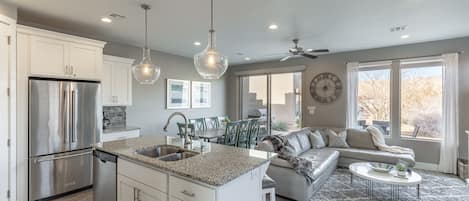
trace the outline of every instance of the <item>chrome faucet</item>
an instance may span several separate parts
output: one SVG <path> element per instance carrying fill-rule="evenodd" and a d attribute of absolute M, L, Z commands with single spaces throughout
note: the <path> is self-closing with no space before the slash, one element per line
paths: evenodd
<path fill-rule="evenodd" d="M 167 132 L 167 128 L 169 124 L 171 119 L 175 116 L 179 115 L 179 116 L 183 117 L 185 126 L 184 135 L 184 143 L 185 145 L 192 144 L 192 140 L 190 138 L 188 134 L 188 121 L 186 117 L 183 113 L 179 112 L 174 112 L 169 116 L 165 125 L 163 129 L 166 133 Z"/>

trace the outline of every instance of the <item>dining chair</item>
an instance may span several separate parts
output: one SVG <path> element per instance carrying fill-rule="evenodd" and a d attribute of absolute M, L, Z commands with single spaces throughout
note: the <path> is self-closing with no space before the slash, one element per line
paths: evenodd
<path fill-rule="evenodd" d="M 188 120 L 193 124 L 194 124 L 195 130 L 201 131 L 205 131 L 207 130 L 207 126 L 206 123 L 205 118 L 198 118 L 194 119 L 192 119 Z"/>
<path fill-rule="evenodd" d="M 251 121 L 250 119 L 248 120 L 240 120 L 239 123 L 239 127 L 237 133 L 237 142 L 235 146 L 248 148 L 249 146 L 249 126 Z"/>
<path fill-rule="evenodd" d="M 226 124 L 225 131 L 223 137 L 218 141 L 222 144 L 232 146 L 236 146 L 237 142 L 237 134 L 239 127 L 240 122 L 231 122 Z"/>
<path fill-rule="evenodd" d="M 251 149 L 250 148 L 257 145 L 259 138 L 260 126 L 260 122 L 258 118 L 254 119 L 251 119 L 249 126 L 249 136 L 248 144 L 247 148 Z"/>
<path fill-rule="evenodd" d="M 216 129 L 220 128 L 220 122 L 218 118 L 219 117 L 208 117 L 210 118 L 206 118 L 205 120 L 208 128 L 212 129 Z"/>
<path fill-rule="evenodd" d="M 177 135 L 181 137 L 182 138 L 184 137 L 185 129 L 185 125 L 186 124 L 177 122 L 178 131 Z M 194 131 L 194 124 L 188 124 L 188 133 L 194 133 L 195 129 Z"/>

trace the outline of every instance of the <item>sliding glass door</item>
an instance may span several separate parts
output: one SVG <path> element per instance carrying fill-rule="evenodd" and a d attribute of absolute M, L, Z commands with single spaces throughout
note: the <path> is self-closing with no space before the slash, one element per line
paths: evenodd
<path fill-rule="evenodd" d="M 269 74 L 262 75 L 244 76 L 240 77 L 240 116 L 242 119 L 255 118 L 260 118 L 264 120 L 263 131 L 263 135 L 276 134 L 296 130 L 301 127 L 301 72 L 297 72 L 293 73 Z"/>

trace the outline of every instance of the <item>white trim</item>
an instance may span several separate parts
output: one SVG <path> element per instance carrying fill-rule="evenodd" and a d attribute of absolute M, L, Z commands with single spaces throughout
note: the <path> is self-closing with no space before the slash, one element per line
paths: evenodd
<path fill-rule="evenodd" d="M 431 163 L 417 162 L 416 161 L 415 167 L 416 169 L 420 169 L 434 171 L 438 171 L 438 164 Z"/>
<path fill-rule="evenodd" d="M 306 66 L 305 65 L 301 65 L 299 66 L 282 67 L 268 68 L 258 69 L 254 70 L 250 70 L 240 71 L 234 72 L 235 75 L 240 76 L 254 75 L 265 74 L 276 74 L 285 73 L 300 72 L 305 70 L 306 68 Z"/>
<path fill-rule="evenodd" d="M 65 40 L 65 41 L 88 45 L 97 47 L 102 48 L 105 46 L 106 42 L 91 39 L 72 35 L 57 32 L 36 28 L 22 25 L 18 25 L 16 30 L 20 33 L 23 33 L 29 35 L 34 35 L 42 37 L 50 38 L 58 40 Z"/>

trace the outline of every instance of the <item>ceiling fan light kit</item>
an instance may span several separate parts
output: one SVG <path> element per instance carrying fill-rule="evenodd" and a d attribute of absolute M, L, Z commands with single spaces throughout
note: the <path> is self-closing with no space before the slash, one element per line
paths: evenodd
<path fill-rule="evenodd" d="M 147 11 L 150 10 L 150 6 L 142 3 L 141 7 L 145 12 L 145 46 L 141 49 L 143 50 L 142 54 L 142 58 L 140 62 L 132 66 L 132 73 L 135 79 L 141 84 L 149 85 L 153 84 L 159 79 L 161 71 L 161 68 L 153 63 L 151 59 L 151 51 L 149 47 L 148 46 L 148 30 L 147 15 Z"/>
<path fill-rule="evenodd" d="M 208 38 L 208 44 L 206 48 L 201 52 L 194 55 L 194 64 L 197 71 L 202 78 L 207 79 L 219 79 L 226 71 L 228 67 L 228 57 L 215 50 L 216 37 L 214 28 L 213 27 L 213 0 L 211 0 L 211 21 Z"/>

